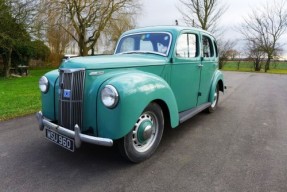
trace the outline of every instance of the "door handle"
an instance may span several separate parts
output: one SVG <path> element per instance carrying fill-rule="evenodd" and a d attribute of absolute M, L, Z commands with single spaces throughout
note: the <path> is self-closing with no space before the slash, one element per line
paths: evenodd
<path fill-rule="evenodd" d="M 201 68 L 205 65 L 200 64 L 197 66 Z"/>

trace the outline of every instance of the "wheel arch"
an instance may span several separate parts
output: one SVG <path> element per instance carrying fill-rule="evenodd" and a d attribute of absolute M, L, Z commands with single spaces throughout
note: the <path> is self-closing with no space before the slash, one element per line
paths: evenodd
<path fill-rule="evenodd" d="M 163 112 L 164 116 L 172 127 L 176 127 L 179 123 L 179 118 L 177 105 L 175 97 L 170 87 L 164 79 L 156 75 L 140 71 L 123 74 L 110 79 L 103 83 L 98 92 L 99 92 L 97 104 L 97 124 L 99 136 L 114 139 L 118 139 L 129 133 L 132 129 L 139 116 L 148 105 L 153 102 L 158 103 Z M 109 109 L 102 104 L 100 97 L 100 93 L 104 86 L 111 85 L 115 87 L 119 93 L 119 104 L 113 109 Z"/>
<path fill-rule="evenodd" d="M 221 71 L 217 70 L 215 73 L 212 83 L 210 90 L 209 99 L 209 101 L 212 101 L 213 99 L 214 94 L 217 86 L 219 86 L 219 90 L 223 92 L 224 94 L 224 82 L 223 75 Z"/>
<path fill-rule="evenodd" d="M 161 108 L 163 113 L 165 125 L 165 127 L 170 128 L 168 127 L 173 127 L 171 122 L 171 118 L 170 113 L 168 106 L 163 100 L 158 99 L 153 101 L 153 102 L 157 103 Z"/>
<path fill-rule="evenodd" d="M 218 84 L 219 88 L 220 91 L 223 92 L 224 92 L 224 86 L 223 81 L 224 80 L 220 79 L 217 84 Z"/>

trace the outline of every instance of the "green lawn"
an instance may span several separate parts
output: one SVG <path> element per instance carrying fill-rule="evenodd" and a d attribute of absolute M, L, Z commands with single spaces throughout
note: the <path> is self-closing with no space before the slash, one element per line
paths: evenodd
<path fill-rule="evenodd" d="M 38 87 L 38 81 L 41 76 L 52 69 L 38 69 L 36 70 L 30 70 L 28 76 L 26 77 L 17 78 L 13 77 L 9 78 L 0 78 L 0 121 L 6 120 L 8 119 L 33 113 L 41 109 L 40 96 L 40 91 Z"/>
<path fill-rule="evenodd" d="M 253 65 L 253 63 L 251 62 L 246 61 L 242 61 L 239 66 L 239 71 L 237 67 L 237 62 L 235 61 L 228 61 L 224 66 L 222 70 L 231 71 L 251 72 L 254 72 Z M 270 71 L 269 69 L 268 73 L 281 74 L 287 74 L 287 62 L 271 62 L 270 67 Z M 263 66 L 261 72 L 264 72 L 264 68 Z"/>

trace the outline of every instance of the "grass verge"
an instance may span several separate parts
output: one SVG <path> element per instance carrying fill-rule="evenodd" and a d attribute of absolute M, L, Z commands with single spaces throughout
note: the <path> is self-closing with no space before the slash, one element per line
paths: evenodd
<path fill-rule="evenodd" d="M 221 70 L 226 71 L 230 71 L 247 72 L 255 72 L 253 67 L 253 63 L 251 62 L 242 61 L 239 66 L 239 68 L 238 70 L 237 62 L 233 61 L 228 61 Z M 287 63 L 285 62 L 271 62 L 270 66 L 270 70 L 267 71 L 267 73 L 274 74 L 287 74 Z M 261 71 L 255 73 L 264 73 L 264 65 L 261 70 Z"/>
<path fill-rule="evenodd" d="M 35 69 L 33 70 L 29 70 L 29 75 L 26 77 L 14 78 L 16 77 L 6 78 L 0 78 L 0 121 L 9 119 L 30 114 L 40 110 L 41 106 L 40 97 L 40 92 L 38 86 L 38 81 L 41 76 L 52 69 Z"/>

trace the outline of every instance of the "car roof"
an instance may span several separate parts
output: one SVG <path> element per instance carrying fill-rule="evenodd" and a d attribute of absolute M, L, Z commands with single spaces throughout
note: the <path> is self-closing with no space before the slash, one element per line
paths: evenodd
<path fill-rule="evenodd" d="M 210 32 L 203 30 L 199 28 L 192 27 L 176 26 L 151 26 L 149 27 L 143 27 L 130 30 L 123 33 L 123 36 L 134 33 L 147 32 L 169 32 L 174 34 L 178 34 L 182 31 L 187 30 L 201 32 L 209 35 L 213 37 L 213 36 Z"/>

